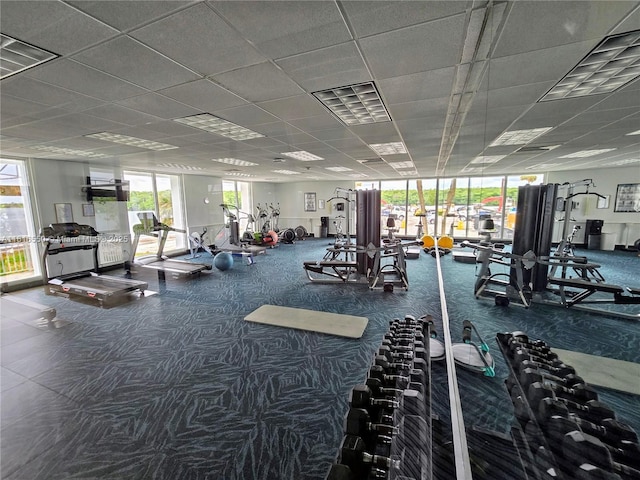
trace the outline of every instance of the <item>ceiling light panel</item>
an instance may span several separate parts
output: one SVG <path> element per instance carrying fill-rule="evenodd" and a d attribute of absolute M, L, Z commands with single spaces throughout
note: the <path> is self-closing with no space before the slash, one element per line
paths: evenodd
<path fill-rule="evenodd" d="M 489 146 L 516 145 L 525 144 L 529 143 L 540 136 L 552 129 L 554 127 L 541 127 L 543 128 L 538 128 L 522 130 L 506 131 L 494 140 Z"/>
<path fill-rule="evenodd" d="M 34 67 L 41 64 L 58 57 L 57 55 L 16 39 L 4 34 L 0 34 L 0 79 L 2 79 Z"/>
<path fill-rule="evenodd" d="M 162 164 L 157 164 L 158 167 L 170 168 L 183 170 L 192 171 L 199 171 L 204 169 L 201 167 L 188 165 L 171 163 L 160 163 Z"/>
<path fill-rule="evenodd" d="M 291 152 L 282 152 L 281 154 L 289 157 L 295 159 L 302 161 L 311 161 L 324 160 L 324 158 L 318 156 L 306 151 L 293 151 Z"/>
<path fill-rule="evenodd" d="M 255 177 L 255 175 L 251 174 L 244 173 L 240 172 L 225 172 L 225 175 L 229 176 L 244 177 Z"/>
<path fill-rule="evenodd" d="M 499 155 L 495 156 L 481 156 L 477 157 L 469 163 L 474 164 L 490 164 L 495 163 L 505 158 L 505 155 Z"/>
<path fill-rule="evenodd" d="M 402 176 L 414 176 L 418 175 L 418 172 L 415 170 L 403 170 L 397 172 Z"/>
<path fill-rule="evenodd" d="M 373 144 L 369 144 L 370 148 L 380 155 L 405 154 L 407 153 L 406 146 L 401 142 L 388 142 L 390 143 Z"/>
<path fill-rule="evenodd" d="M 634 135 L 640 135 L 640 130 L 636 130 L 638 131 L 631 132 L 626 134 L 627 136 Z"/>
<path fill-rule="evenodd" d="M 558 157 L 559 158 L 584 158 L 594 156 L 616 150 L 614 147 L 610 149 L 587 150 L 585 150 L 576 152 Z"/>
<path fill-rule="evenodd" d="M 329 89 L 312 93 L 314 96 L 346 125 L 353 125 L 366 124 L 392 121 L 385 106 L 382 101 L 373 82 L 368 82 L 360 84 Z"/>
<path fill-rule="evenodd" d="M 232 158 L 218 158 L 216 159 L 212 159 L 212 161 L 230 165 L 246 167 L 251 166 L 255 166 L 259 164 L 255 163 L 238 159 Z"/>
<path fill-rule="evenodd" d="M 288 170 L 274 170 L 271 172 L 276 173 L 277 173 L 285 175 L 297 175 L 301 173 L 299 172 Z"/>
<path fill-rule="evenodd" d="M 640 77 L 640 29 L 626 33 L 607 37 L 597 46 L 575 67 L 542 97 L 539 101 L 547 101 L 565 98 L 611 93 L 630 82 Z"/>
<path fill-rule="evenodd" d="M 223 136 L 238 141 L 264 137 L 264 135 L 220 118 L 209 114 L 201 114 L 175 119 L 173 121 Z"/>
<path fill-rule="evenodd" d="M 335 172 L 343 172 L 352 171 L 352 169 L 345 167 L 337 166 L 333 166 L 335 167 L 324 167 L 328 170 Z"/>
<path fill-rule="evenodd" d="M 157 151 L 162 151 L 180 148 L 176 146 L 123 135 L 106 132 L 85 135 L 86 138 L 92 138 L 115 143 L 120 144 Z"/>
<path fill-rule="evenodd" d="M 68 155 L 89 158 L 108 158 L 108 155 L 88 151 L 57 147 L 53 146 L 41 145 L 35 145 L 27 147 L 35 150 L 42 151 L 62 155 Z"/>
<path fill-rule="evenodd" d="M 411 161 L 407 161 L 403 162 L 400 162 L 388 163 L 392 168 L 397 169 L 401 169 L 414 168 L 415 170 L 415 164 Z"/>

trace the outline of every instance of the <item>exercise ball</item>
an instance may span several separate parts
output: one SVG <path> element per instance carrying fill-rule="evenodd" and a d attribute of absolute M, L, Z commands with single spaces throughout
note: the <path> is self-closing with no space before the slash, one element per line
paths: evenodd
<path fill-rule="evenodd" d="M 269 230 L 267 234 L 263 238 L 263 243 L 266 245 L 275 245 L 278 241 L 278 235 L 275 231 L 271 230 Z"/>
<path fill-rule="evenodd" d="M 222 271 L 228 270 L 228 269 L 232 268 L 233 264 L 233 258 L 231 254 L 227 252 L 220 252 L 215 256 L 214 261 L 214 266 L 218 269 Z"/>

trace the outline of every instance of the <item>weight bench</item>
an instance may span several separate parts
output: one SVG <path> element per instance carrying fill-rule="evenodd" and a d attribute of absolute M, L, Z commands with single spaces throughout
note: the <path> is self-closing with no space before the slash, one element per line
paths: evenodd
<path fill-rule="evenodd" d="M 549 277 L 547 283 L 558 286 L 558 292 L 560 295 L 562 304 L 568 308 L 580 302 L 589 303 L 612 303 L 612 301 L 607 299 L 594 299 L 585 301 L 588 297 L 597 292 L 600 292 L 613 294 L 613 303 L 618 304 L 640 304 L 640 289 L 630 288 L 626 289 L 631 295 L 624 295 L 625 289 L 620 286 L 598 282 L 591 282 L 587 280 L 571 278 Z M 565 291 L 565 287 L 577 289 L 581 291 Z"/>
<path fill-rule="evenodd" d="M 306 261 L 302 264 L 307 274 L 308 279 L 313 282 L 326 281 L 336 281 L 347 282 L 351 280 L 352 276 L 357 270 L 357 261 L 332 260 L 322 260 L 318 261 Z M 332 278 L 332 280 L 312 276 L 311 272 Z"/>

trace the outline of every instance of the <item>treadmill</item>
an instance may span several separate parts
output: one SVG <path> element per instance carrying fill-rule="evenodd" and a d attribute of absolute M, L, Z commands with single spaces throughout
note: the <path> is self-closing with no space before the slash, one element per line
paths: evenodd
<path fill-rule="evenodd" d="M 45 293 L 50 295 L 75 296 L 97 300 L 101 306 L 116 303 L 132 292 L 138 291 L 141 297 L 148 286 L 146 282 L 103 275 L 99 275 L 98 246 L 99 248 L 98 232 L 89 225 L 81 225 L 74 222 L 62 223 L 52 224 L 43 230 L 45 245 L 42 261 L 43 265 L 43 272 L 46 272 Z M 94 269 L 76 271 L 54 277 L 50 276 L 48 257 L 67 254 L 72 253 L 92 253 Z M 61 256 L 58 262 L 62 270 L 65 264 Z M 66 264 L 71 265 L 77 262 L 70 261 Z"/>
<path fill-rule="evenodd" d="M 175 277 L 186 277 L 198 274 L 204 270 L 212 270 L 212 265 L 203 264 L 169 258 L 163 255 L 164 249 L 169 232 L 174 231 L 175 232 L 186 233 L 185 230 L 177 229 L 163 223 L 159 222 L 154 213 L 150 212 L 139 212 L 138 217 L 141 222 L 133 227 L 134 235 L 131 259 L 131 264 L 140 266 L 146 268 L 157 270 L 160 274 L 169 273 Z M 149 256 L 136 259 L 135 255 L 141 235 L 147 235 L 159 239 L 159 245 L 156 255 Z"/>

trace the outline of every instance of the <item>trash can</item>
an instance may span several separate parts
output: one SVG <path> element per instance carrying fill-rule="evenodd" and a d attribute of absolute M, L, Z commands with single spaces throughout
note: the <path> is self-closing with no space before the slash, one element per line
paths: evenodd
<path fill-rule="evenodd" d="M 601 235 L 602 239 L 601 240 L 601 250 L 611 251 L 615 250 L 615 247 L 617 238 L 617 234 L 612 232 L 603 232 Z"/>
<path fill-rule="evenodd" d="M 326 238 L 328 237 L 329 217 L 325 216 L 324 215 L 321 219 L 320 234 L 320 238 Z"/>
<path fill-rule="evenodd" d="M 603 220 L 587 219 L 585 227 L 585 233 L 587 240 L 587 249 L 597 250 L 601 250 L 602 238 L 602 234 Z"/>

